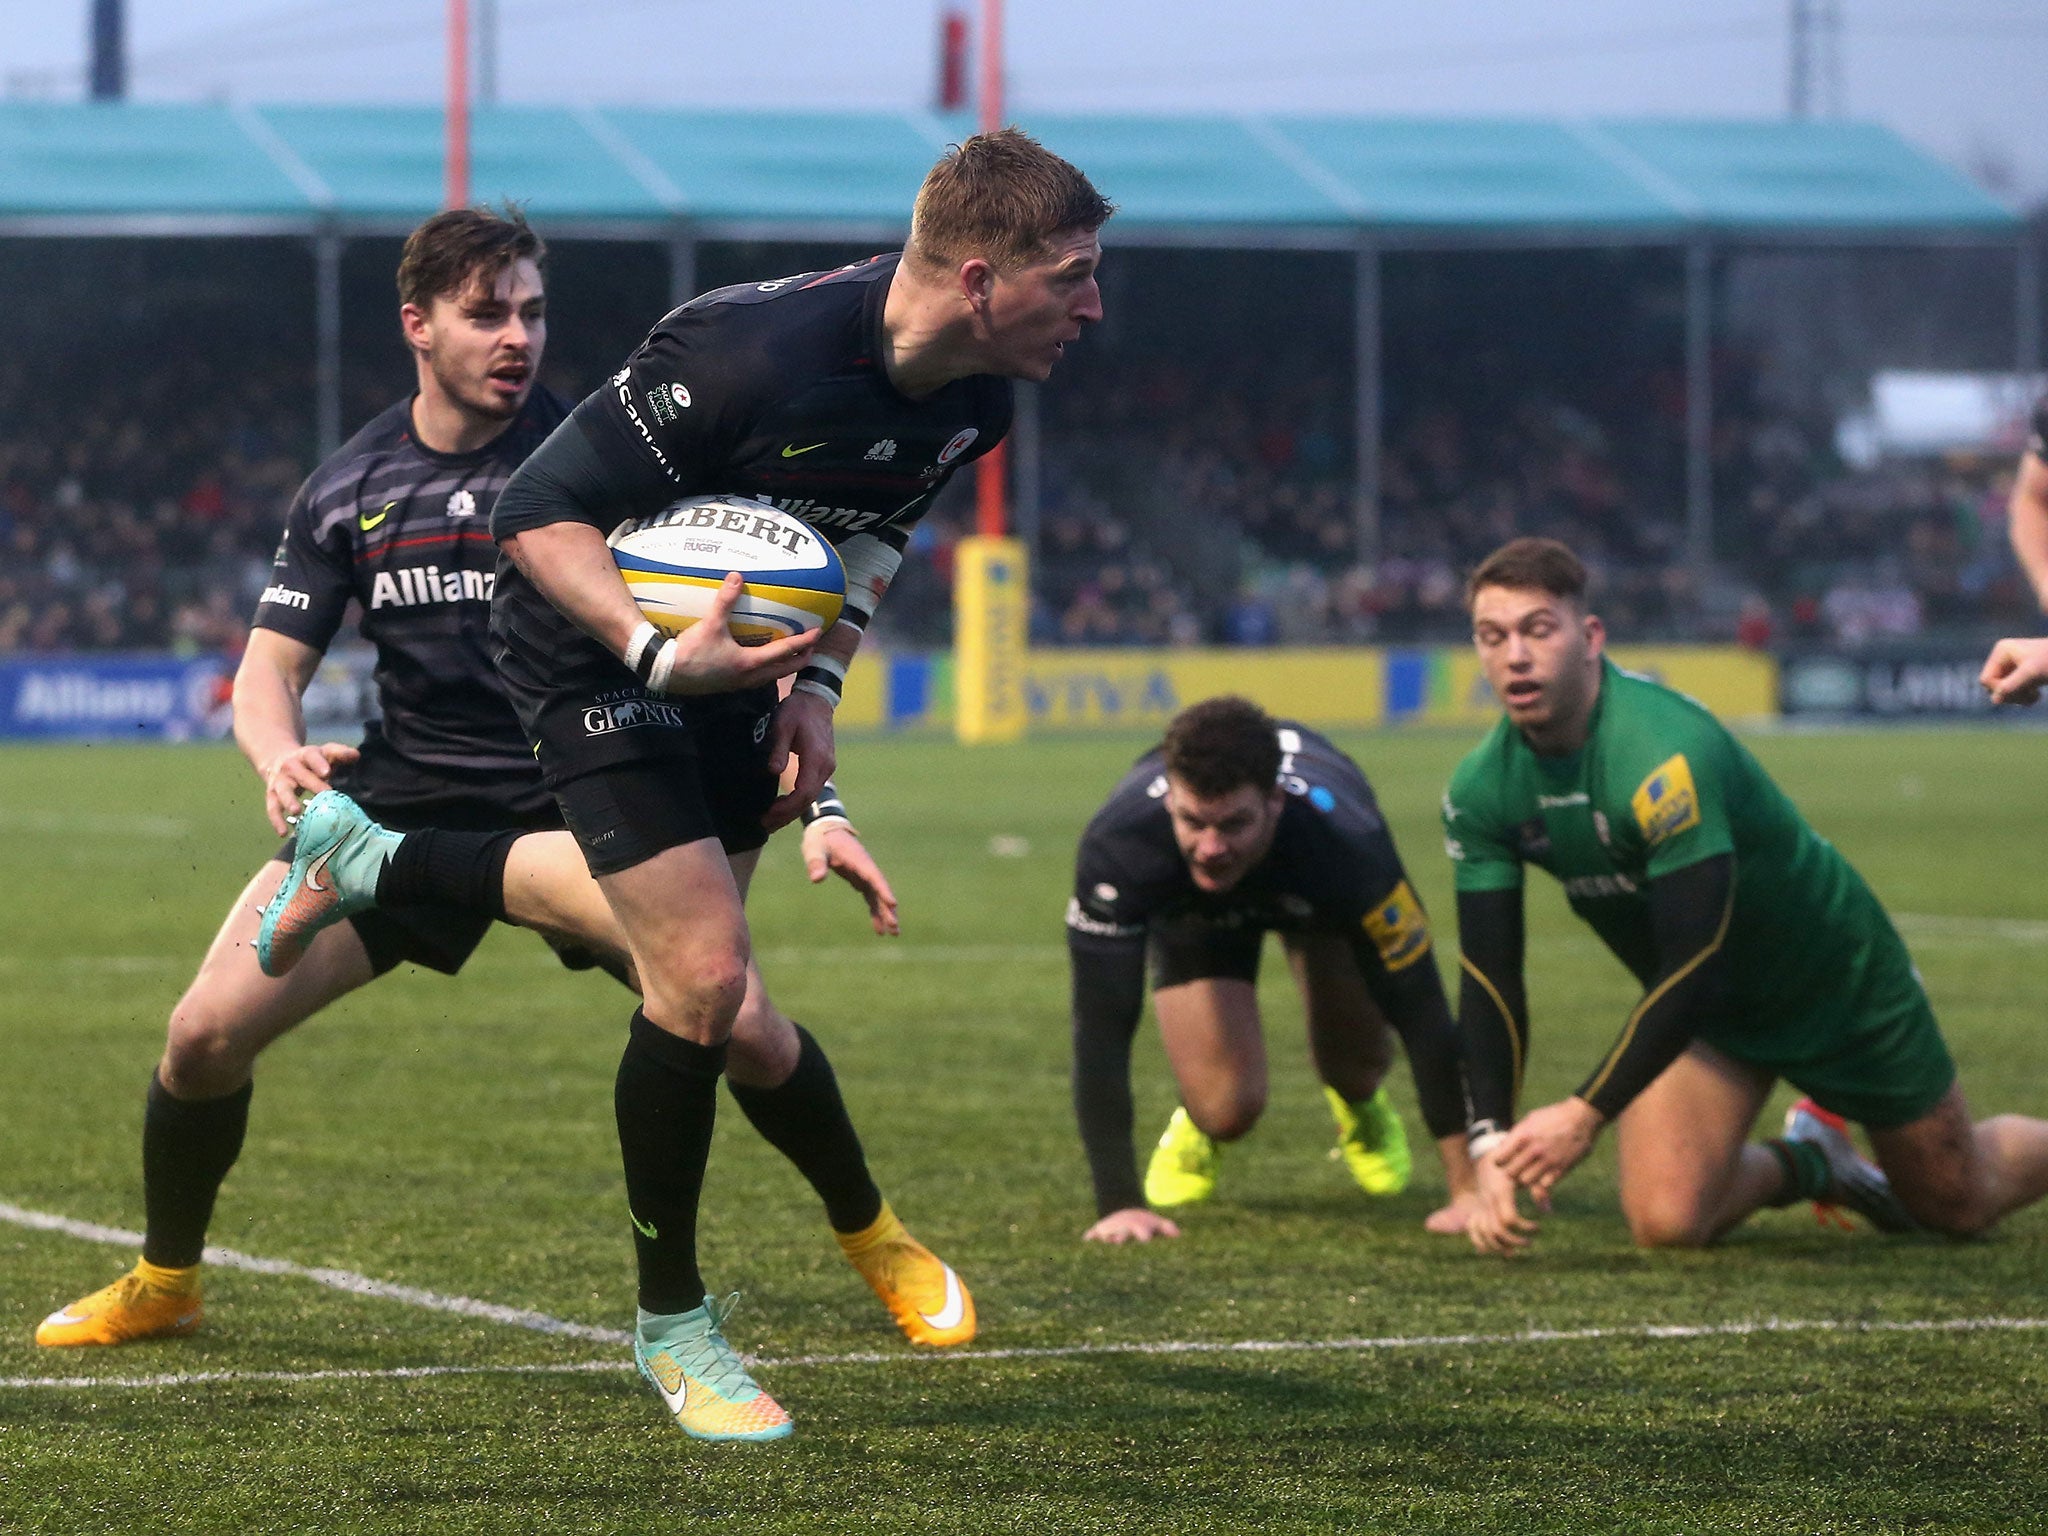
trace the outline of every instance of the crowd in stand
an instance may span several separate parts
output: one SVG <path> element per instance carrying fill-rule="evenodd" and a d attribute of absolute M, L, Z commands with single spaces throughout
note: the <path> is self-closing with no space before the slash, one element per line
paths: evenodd
<path fill-rule="evenodd" d="M 0 364 L 0 652 L 168 648 L 190 653 L 238 648 L 281 528 L 283 509 L 307 467 L 306 382 L 199 353 L 166 366 L 130 368 L 118 377 L 65 378 L 17 359 Z"/>
<path fill-rule="evenodd" d="M 1974 462 L 1909 461 L 1851 470 L 1834 457 L 1830 426 L 1750 406 L 1737 388 L 1716 405 L 1714 565 L 1704 581 L 1686 557 L 1681 392 L 1668 376 L 1648 376 L 1592 403 L 1546 388 L 1461 396 L 1455 388 L 1389 404 L 1374 558 L 1363 560 L 1351 454 L 1351 382 L 1334 367 L 1291 367 L 1279 386 L 1163 352 L 1078 371 L 1045 390 L 1034 575 L 1033 640 L 1064 645 L 1314 644 L 1458 639 L 1462 633 L 1461 573 L 1514 533 L 1549 532 L 1580 548 L 1596 571 L 1609 624 L 1628 635 L 1847 644 L 2035 619 L 2004 537 L 2011 455 Z M 108 379 L 0 361 L 0 653 L 131 649 L 238 650 L 292 493 L 313 459 L 309 368 L 194 351 Z M 972 516 L 964 485 L 919 530 L 882 627 L 894 643 L 945 644 L 951 547 Z M 367 385 L 351 392 L 358 420 L 383 400 Z"/>

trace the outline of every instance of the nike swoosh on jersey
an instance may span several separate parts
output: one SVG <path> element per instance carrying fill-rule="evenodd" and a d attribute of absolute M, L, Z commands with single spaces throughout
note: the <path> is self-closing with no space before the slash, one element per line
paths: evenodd
<path fill-rule="evenodd" d="M 359 525 L 362 531 L 368 532 L 373 530 L 386 520 L 391 510 L 397 505 L 396 501 L 386 503 L 383 509 L 373 517 L 368 514 L 359 514 Z"/>
<path fill-rule="evenodd" d="M 813 451 L 826 445 L 825 441 L 801 447 L 792 444 L 786 445 L 781 452 L 782 457 L 789 458 Z"/>
<path fill-rule="evenodd" d="M 937 1330 L 948 1330 L 956 1327 L 963 1321 L 965 1306 L 964 1295 L 956 1274 L 949 1265 L 942 1265 L 945 1271 L 946 1296 L 944 1304 L 936 1313 L 918 1313 L 925 1323 Z"/>

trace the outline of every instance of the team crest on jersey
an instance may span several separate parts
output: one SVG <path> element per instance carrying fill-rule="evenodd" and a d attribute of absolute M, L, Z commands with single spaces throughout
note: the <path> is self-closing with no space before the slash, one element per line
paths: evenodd
<path fill-rule="evenodd" d="M 477 511 L 476 497 L 470 490 L 462 489 L 451 494 L 446 504 L 447 515 L 452 518 L 466 518 L 475 516 Z"/>
<path fill-rule="evenodd" d="M 968 449 L 978 437 L 978 428 L 968 427 L 961 430 L 941 449 L 937 457 L 937 463 L 942 466 L 950 463 Z"/>
<path fill-rule="evenodd" d="M 1648 847 L 1653 848 L 1679 834 L 1701 824 L 1697 791 L 1686 757 L 1679 753 L 1657 767 L 1634 793 L 1631 803 L 1633 812 Z"/>
<path fill-rule="evenodd" d="M 680 410 L 689 408 L 693 402 L 690 391 L 679 382 L 656 386 L 647 393 L 645 397 L 650 410 L 659 424 L 667 424 L 676 420 Z"/>
<path fill-rule="evenodd" d="M 1431 941 L 1426 915 L 1408 882 L 1402 880 L 1388 897 L 1363 917 L 1362 926 L 1375 945 L 1388 971 L 1399 971 L 1416 962 L 1429 952 Z"/>

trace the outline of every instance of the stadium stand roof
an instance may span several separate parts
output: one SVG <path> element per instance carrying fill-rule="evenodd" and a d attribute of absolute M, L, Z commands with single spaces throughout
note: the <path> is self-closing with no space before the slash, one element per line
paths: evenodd
<path fill-rule="evenodd" d="M 1808 121 L 1346 119 L 1273 116 L 1049 116 L 1032 117 L 1026 126 L 1081 165 L 1121 206 L 1120 239 L 1188 243 L 1348 245 L 1366 234 L 1393 243 L 1672 241 L 1704 233 L 1751 239 L 1847 240 L 2014 239 L 2017 216 L 1971 182 L 1877 125 Z M 441 202 L 442 117 L 434 107 L 0 103 L 0 234 L 287 233 L 315 228 L 404 229 Z M 474 113 L 472 185 L 478 198 L 518 198 L 553 232 L 650 239 L 686 229 L 698 238 L 834 238 L 902 230 L 918 180 L 943 146 L 972 130 L 966 120 L 926 114 L 503 106 Z"/>

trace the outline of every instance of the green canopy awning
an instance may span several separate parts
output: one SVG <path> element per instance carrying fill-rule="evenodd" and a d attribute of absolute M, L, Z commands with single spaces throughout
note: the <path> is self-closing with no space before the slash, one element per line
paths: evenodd
<path fill-rule="evenodd" d="M 1883 127 L 1813 121 L 1469 120 L 1067 115 L 1034 117 L 1026 126 L 1081 165 L 1123 208 L 1117 230 L 1150 240 L 1270 237 L 1284 242 L 1343 243 L 1370 232 L 1392 240 L 1674 240 L 1702 233 L 1829 238 L 2015 237 L 2021 224 L 2000 202 Z M 441 203 L 442 117 L 433 107 L 0 103 L 0 233 L 200 233 L 411 224 Z M 474 113 L 472 188 L 478 199 L 516 198 L 553 231 L 649 236 L 687 221 L 699 235 L 805 238 L 903 227 L 917 183 L 945 144 L 972 131 L 970 122 L 925 114 L 496 106 Z"/>

